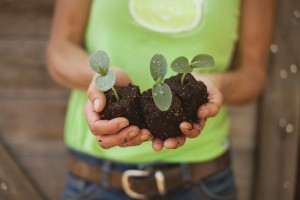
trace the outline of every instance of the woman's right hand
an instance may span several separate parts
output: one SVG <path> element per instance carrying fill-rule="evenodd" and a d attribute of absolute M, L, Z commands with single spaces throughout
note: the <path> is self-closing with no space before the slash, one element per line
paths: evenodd
<path fill-rule="evenodd" d="M 106 100 L 104 93 L 97 88 L 96 89 L 95 80 L 98 75 L 96 74 L 91 82 L 87 92 L 88 98 L 85 108 L 85 114 L 87 121 L 89 127 L 92 133 L 96 136 L 99 146 L 105 149 L 111 148 L 115 146 L 125 147 L 128 146 L 136 146 L 140 144 L 153 138 L 150 132 L 146 129 L 140 130 L 137 126 L 129 125 L 128 119 L 121 117 L 116 118 L 109 120 L 101 120 L 99 113 L 105 108 Z M 115 86 L 126 86 L 132 82 L 128 75 L 125 72 L 118 68 L 111 68 L 115 73 L 117 78 Z"/>

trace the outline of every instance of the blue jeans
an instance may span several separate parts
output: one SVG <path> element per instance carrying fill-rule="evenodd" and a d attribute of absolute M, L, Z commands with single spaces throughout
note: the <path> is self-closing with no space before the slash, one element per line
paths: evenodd
<path fill-rule="evenodd" d="M 147 200 L 210 200 L 236 200 L 237 191 L 235 186 L 233 174 L 231 168 L 229 167 L 192 185 L 188 187 L 177 188 L 168 192 L 164 197 L 147 198 Z M 85 180 L 70 173 L 69 173 L 66 186 L 63 194 L 60 198 L 60 200 L 132 200 L 132 198 L 128 197 L 122 189 L 110 188 L 105 187 L 108 183 L 108 178 L 102 180 L 103 184 L 99 185 Z M 128 169 L 140 169 L 140 166 L 115 162 L 110 162 L 106 160 L 96 158 L 77 152 L 71 150 L 70 153 L 92 164 L 95 164 L 103 167 L 103 171 L 109 173 L 110 169 L 124 171 Z M 108 175 L 103 177 L 109 177 Z"/>

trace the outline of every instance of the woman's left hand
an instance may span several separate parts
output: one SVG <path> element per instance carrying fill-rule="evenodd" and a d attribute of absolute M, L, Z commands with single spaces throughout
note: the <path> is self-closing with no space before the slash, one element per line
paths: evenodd
<path fill-rule="evenodd" d="M 197 115 L 199 119 L 198 123 L 194 123 L 192 124 L 188 122 L 183 122 L 180 124 L 180 128 L 183 134 L 184 135 L 174 138 L 169 138 L 164 141 L 156 138 L 152 140 L 152 148 L 156 151 L 161 151 L 164 147 L 167 149 L 175 149 L 185 144 L 186 138 L 195 138 L 201 133 L 204 128 L 206 119 L 213 117 L 217 115 L 219 111 L 223 101 L 223 94 L 219 91 L 217 81 L 214 77 L 214 75 L 209 75 L 193 74 L 196 80 L 200 80 L 205 83 L 207 87 L 208 95 L 208 102 L 200 107 L 197 112 Z"/>

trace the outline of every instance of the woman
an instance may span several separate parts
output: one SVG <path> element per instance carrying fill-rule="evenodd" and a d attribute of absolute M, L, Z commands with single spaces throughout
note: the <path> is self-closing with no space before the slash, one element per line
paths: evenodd
<path fill-rule="evenodd" d="M 229 123 L 225 104 L 240 104 L 253 100 L 261 93 L 265 80 L 265 70 L 272 27 L 274 8 L 274 0 L 245 0 L 241 2 L 237 0 L 221 1 L 209 0 L 95 0 L 61 0 L 56 2 L 55 12 L 51 36 L 48 47 L 47 57 L 49 72 L 58 83 L 73 89 L 70 99 L 66 122 L 65 140 L 70 150 L 68 162 L 71 173 L 62 199 L 205 199 L 236 199 L 236 191 L 230 166 L 228 151 L 230 145 L 228 141 L 228 129 Z M 142 91 L 151 87 L 152 81 L 148 72 L 150 58 L 156 53 L 163 53 L 169 62 L 179 56 L 186 56 L 190 59 L 195 55 L 201 53 L 211 54 L 215 59 L 217 65 L 210 69 L 194 72 L 193 76 L 207 85 L 209 94 L 209 102 L 198 109 L 199 123 L 191 124 L 184 122 L 179 125 L 183 136 L 162 141 L 154 138 L 148 130 L 129 125 L 128 120 L 124 118 L 117 118 L 110 120 L 101 120 L 98 113 L 105 107 L 105 95 L 95 88 L 94 81 L 96 75 L 88 65 L 89 54 L 100 49 L 105 50 L 110 55 L 113 67 L 110 68 L 117 74 L 116 86 L 125 86 L 131 82 L 140 86 Z M 228 71 L 230 63 L 234 63 L 235 70 Z M 236 54 L 235 61 L 231 62 L 235 50 Z M 84 108 L 87 124 L 83 113 Z M 171 69 L 168 76 L 172 75 Z"/>

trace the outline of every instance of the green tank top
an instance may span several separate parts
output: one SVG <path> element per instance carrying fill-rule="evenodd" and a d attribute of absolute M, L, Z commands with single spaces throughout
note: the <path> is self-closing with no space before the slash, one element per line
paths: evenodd
<path fill-rule="evenodd" d="M 215 67 L 199 70 L 199 72 L 212 72 L 216 73 L 226 71 L 229 65 L 238 36 L 239 11 L 240 9 L 239 0 L 229 0 L 225 1 L 213 0 L 95 0 L 92 4 L 85 37 L 85 44 L 88 54 L 100 49 L 106 51 L 111 59 L 111 65 L 120 67 L 129 74 L 135 84 L 140 86 L 141 91 L 151 88 L 153 84 L 149 69 L 150 58 L 156 53 L 162 53 L 166 58 L 169 64 L 178 56 L 186 56 L 190 60 L 195 55 L 202 53 L 213 55 L 216 63 Z M 84 114 L 84 108 L 87 97 L 85 92 L 74 90 L 71 94 L 66 118 L 65 131 L 65 139 L 67 146 L 78 151 L 83 152 L 96 157 L 131 163 L 144 162 L 196 162 L 208 160 L 218 156 L 228 149 L 229 144 L 228 139 L 229 121 L 226 108 L 222 107 L 219 113 L 216 117 L 208 119 L 205 128 L 198 138 L 187 139 L 185 145 L 175 150 L 164 150 L 155 153 L 151 146 L 151 142 L 146 142 L 139 146 L 126 148 L 116 147 L 106 150 L 100 148 L 95 138 L 89 131 Z M 167 78 L 175 74 L 169 67 Z"/>

